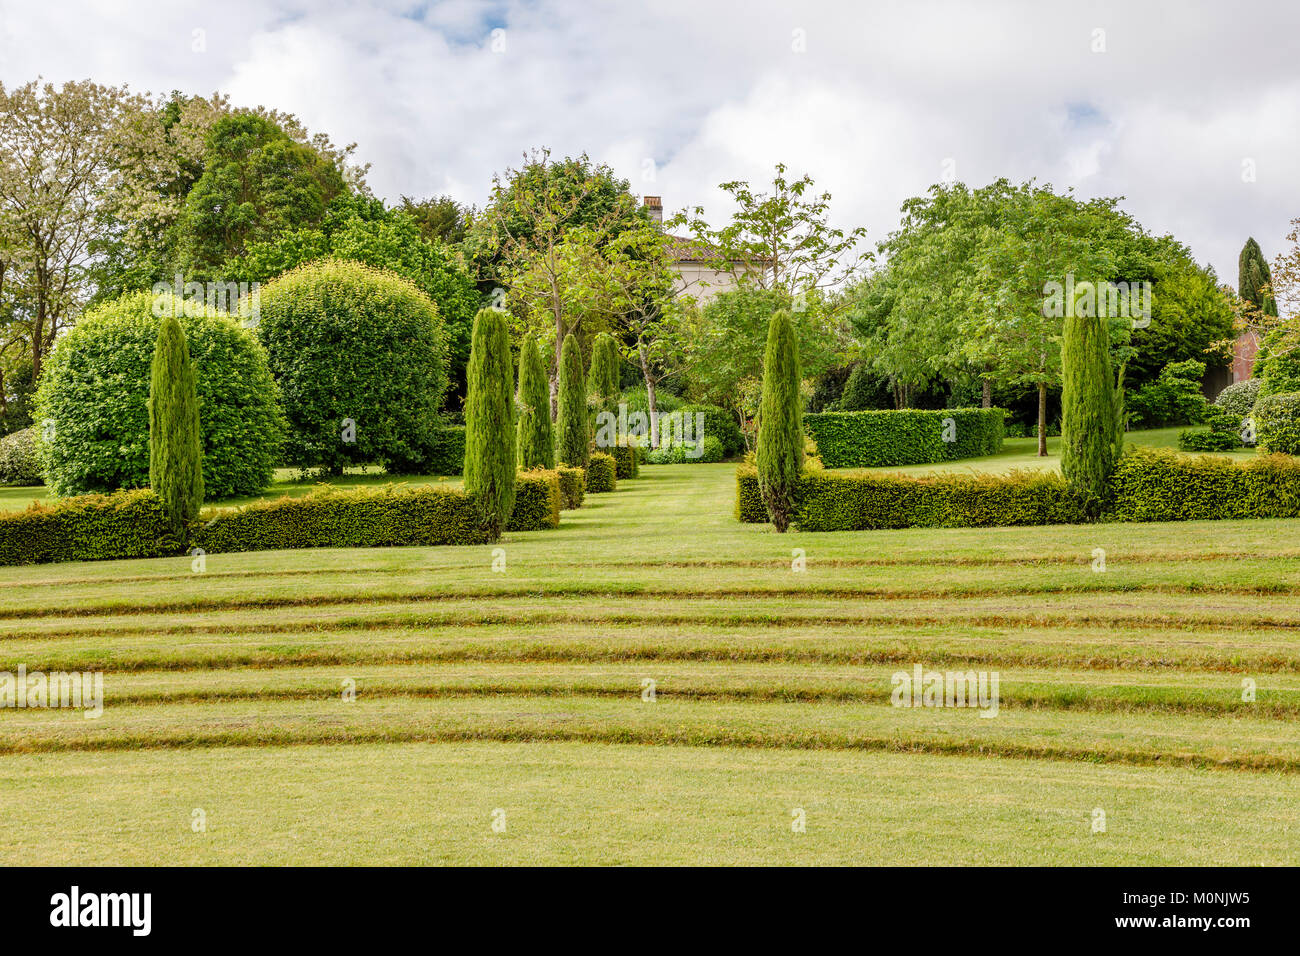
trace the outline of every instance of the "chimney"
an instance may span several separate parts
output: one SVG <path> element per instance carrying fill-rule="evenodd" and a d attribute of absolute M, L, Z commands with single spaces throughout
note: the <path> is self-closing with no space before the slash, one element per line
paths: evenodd
<path fill-rule="evenodd" d="M 662 228 L 663 220 L 663 211 L 661 197 L 648 195 L 643 197 L 643 205 L 651 221 L 658 226 Z"/>

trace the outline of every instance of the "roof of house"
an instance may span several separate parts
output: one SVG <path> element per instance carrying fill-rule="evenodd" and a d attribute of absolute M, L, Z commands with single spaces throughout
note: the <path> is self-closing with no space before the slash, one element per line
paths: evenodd
<path fill-rule="evenodd" d="M 694 238 L 668 234 L 670 240 L 669 251 L 674 260 L 680 262 L 722 262 L 726 261 L 721 251 L 711 244 Z M 756 256 L 753 261 L 757 263 L 766 263 L 771 261 L 770 256 Z"/>

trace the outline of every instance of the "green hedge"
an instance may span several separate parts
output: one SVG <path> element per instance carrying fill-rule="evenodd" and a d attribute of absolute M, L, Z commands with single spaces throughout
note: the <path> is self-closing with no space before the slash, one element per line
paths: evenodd
<path fill-rule="evenodd" d="M 1004 412 L 1000 409 L 965 408 L 938 410 L 886 410 L 809 414 L 803 417 L 806 429 L 816 443 L 819 455 L 827 468 L 887 467 L 931 463 L 996 454 L 1001 450 L 1004 434 Z M 944 441 L 945 431 L 951 434 L 955 440 Z M 952 427 L 946 428 L 945 419 L 952 419 Z"/>
<path fill-rule="evenodd" d="M 595 452 L 591 455 L 586 473 L 586 492 L 591 493 L 599 493 L 612 492 L 616 489 L 617 467 L 614 459 L 611 455 L 601 452 Z"/>
<path fill-rule="evenodd" d="M 560 466 L 556 469 L 560 484 L 562 510 L 569 510 L 581 508 L 585 495 L 585 489 L 586 481 L 584 469 L 565 466 Z"/>
<path fill-rule="evenodd" d="M 756 466 L 751 463 L 746 463 L 738 466 L 736 471 L 737 485 L 735 516 L 741 523 L 766 523 L 769 518 L 759 490 Z"/>
<path fill-rule="evenodd" d="M 1163 449 L 1137 449 L 1122 457 L 1112 479 L 1115 518 L 1132 521 L 1162 521 L 1300 517 L 1300 463 L 1286 455 L 1263 456 L 1241 464 L 1224 457 L 1179 454 Z"/>
<path fill-rule="evenodd" d="M 218 511 L 195 529 L 191 543 L 210 553 L 329 547 L 378 547 L 484 543 L 486 539 L 476 505 L 461 490 L 436 486 L 340 489 L 325 486 L 305 496 L 256 502 L 236 509 Z"/>
<path fill-rule="evenodd" d="M 445 425 L 433 430 L 431 453 L 424 467 L 425 474 L 445 476 L 463 475 L 465 448 L 465 425 Z"/>
<path fill-rule="evenodd" d="M 629 439 L 625 439 L 607 450 L 614 459 L 616 468 L 616 477 L 621 480 L 637 478 L 639 471 L 640 458 L 639 449 L 639 442 Z"/>
<path fill-rule="evenodd" d="M 702 442 L 702 448 L 698 456 L 694 454 L 697 447 L 697 442 L 676 443 L 670 446 L 666 445 L 651 450 L 646 460 L 648 464 L 657 465 L 670 464 L 719 463 L 725 457 L 721 441 L 713 435 L 706 435 Z"/>
<path fill-rule="evenodd" d="M 106 495 L 94 494 L 64 499 L 50 505 L 35 503 L 27 510 L 0 514 L 0 565 L 38 564 L 48 562 L 172 556 L 182 553 L 182 544 L 169 534 L 169 526 L 158 498 L 148 489 L 138 489 Z"/>
<path fill-rule="evenodd" d="M 513 531 L 530 531 L 558 527 L 562 500 L 560 477 L 556 471 L 538 469 L 518 474 L 514 506 L 506 530 Z"/>

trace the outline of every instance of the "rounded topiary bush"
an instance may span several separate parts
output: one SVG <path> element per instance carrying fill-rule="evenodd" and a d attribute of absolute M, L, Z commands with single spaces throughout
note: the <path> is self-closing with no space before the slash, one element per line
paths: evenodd
<path fill-rule="evenodd" d="M 35 428 L 30 427 L 9 434 L 0 439 L 0 484 L 34 486 L 43 484 L 42 470 L 37 447 L 37 433 Z"/>
<path fill-rule="evenodd" d="M 1216 398 L 1214 404 L 1239 420 L 1243 419 L 1250 414 L 1259 396 L 1261 381 L 1257 378 L 1253 378 L 1227 386 Z"/>
<path fill-rule="evenodd" d="M 1252 410 L 1258 446 L 1265 451 L 1300 456 L 1300 391 L 1262 396 Z"/>
<path fill-rule="evenodd" d="M 268 354 L 269 365 L 281 389 L 289 430 L 285 453 L 287 463 L 337 474 L 347 465 L 380 463 L 390 472 L 405 473 L 424 469 L 434 449 L 439 410 L 447 384 L 447 333 L 434 303 L 412 283 L 387 271 L 346 260 L 324 260 L 299 267 L 262 286 L 245 307 Z"/>
<path fill-rule="evenodd" d="M 169 293 L 133 293 L 87 312 L 57 343 L 43 370 L 35 406 L 48 486 L 58 496 L 149 486 L 149 400 L 152 361 L 163 316 L 176 316 L 184 332 L 196 380 L 202 447 L 202 477 L 208 500 L 261 493 L 271 481 L 283 435 L 283 421 L 265 353 L 251 332 L 232 318 L 197 303 L 177 300 Z"/>

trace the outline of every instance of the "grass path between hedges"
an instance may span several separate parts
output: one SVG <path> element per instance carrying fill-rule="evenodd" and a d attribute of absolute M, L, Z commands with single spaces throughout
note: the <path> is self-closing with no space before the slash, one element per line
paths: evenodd
<path fill-rule="evenodd" d="M 106 702 L 99 720 L 59 710 L 0 710 L 0 862 L 275 863 L 1294 863 L 1300 856 L 1300 520 L 787 534 L 733 520 L 733 465 L 660 466 L 564 515 L 559 530 L 506 535 L 506 573 L 492 573 L 492 547 L 333 550 L 209 556 L 202 574 L 186 558 L 9 568 L 0 573 L 0 668 L 103 670 Z M 999 673 L 1000 712 L 890 707 L 891 674 L 917 665 Z M 1107 832 L 1091 832 L 1096 808 L 1107 812 Z M 1093 571 L 1094 548 L 1106 550 L 1106 572 Z M 806 813 L 807 833 L 791 831 L 794 811 Z M 802 549 L 807 571 L 792 571 L 792 549 Z M 491 830 L 495 809 L 505 810 L 506 832 Z M 202 809 L 206 831 L 192 830 L 193 811 Z"/>

